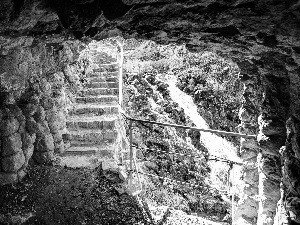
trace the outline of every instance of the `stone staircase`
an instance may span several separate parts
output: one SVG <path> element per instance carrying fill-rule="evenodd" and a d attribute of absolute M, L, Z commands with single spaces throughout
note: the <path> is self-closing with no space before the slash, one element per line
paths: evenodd
<path fill-rule="evenodd" d="M 61 164 L 65 166 L 74 168 L 83 167 L 93 168 L 99 165 L 100 161 L 114 159 L 115 145 L 117 135 L 116 124 L 118 117 L 118 87 L 119 65 L 116 59 L 105 53 L 94 50 L 90 52 L 94 63 L 95 67 L 91 73 L 87 74 L 86 81 L 82 90 L 77 94 L 73 107 L 69 112 L 67 120 L 68 137 L 70 146 L 61 156 Z"/>

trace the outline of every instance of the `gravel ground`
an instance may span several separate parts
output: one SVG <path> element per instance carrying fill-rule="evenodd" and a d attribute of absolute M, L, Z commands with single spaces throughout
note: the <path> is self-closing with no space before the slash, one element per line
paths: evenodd
<path fill-rule="evenodd" d="M 175 225 L 173 224 L 180 225 L 225 225 L 229 224 L 227 223 L 214 222 L 204 218 L 192 215 L 189 215 L 184 212 L 180 210 L 170 209 L 170 213 L 167 218 L 163 224 L 164 225 Z M 168 207 L 162 206 L 160 207 L 149 207 L 154 219 L 158 222 L 159 220 L 160 222 L 163 216 L 167 211 Z"/>
<path fill-rule="evenodd" d="M 60 224 L 67 225 L 85 225 L 136 224 L 144 224 L 144 217 L 142 211 L 134 197 L 124 194 L 120 195 L 115 188 L 118 184 L 107 179 L 103 176 L 101 169 L 90 170 L 86 169 L 70 169 L 54 166 L 33 166 L 30 170 L 25 179 L 20 183 L 13 186 L 5 186 L 0 188 L 0 224 L 24 224 L 29 225 L 33 224 L 44 225 Z"/>

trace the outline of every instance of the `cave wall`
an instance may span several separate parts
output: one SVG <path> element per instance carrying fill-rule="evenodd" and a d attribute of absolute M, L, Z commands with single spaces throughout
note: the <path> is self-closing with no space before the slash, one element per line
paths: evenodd
<path fill-rule="evenodd" d="M 115 0 L 112 5 L 100 4 L 92 9 L 89 0 L 67 1 L 61 9 L 59 4 L 50 5 L 45 1 L 25 1 L 18 5 L 15 1 L 0 1 L 1 68 L 15 63 L 9 63 L 25 55 L 17 46 L 31 46 L 31 39 L 21 37 L 25 35 L 38 36 L 59 34 L 64 37 L 80 37 L 89 36 L 95 39 L 105 38 L 113 34 L 120 34 L 125 37 L 136 37 L 152 40 L 162 44 L 172 43 L 185 44 L 190 51 L 212 51 L 237 63 L 241 70 L 241 79 L 244 83 L 243 103 L 239 115 L 241 122 L 240 126 L 241 132 L 259 134 L 257 142 L 246 140 L 241 141 L 240 153 L 245 162 L 244 173 L 245 188 L 241 198 L 253 206 L 250 214 L 246 206 L 243 211 L 243 200 L 239 204 L 239 218 L 244 218 L 251 224 L 284 224 L 285 220 L 299 223 L 299 137 L 299 91 L 300 39 L 299 14 L 300 4 L 299 0 L 264 0 L 260 1 L 248 0 L 216 1 L 172 1 L 154 0 L 150 2 L 126 0 L 126 3 L 135 7 L 125 7 L 122 2 Z M 11 131 L 9 136 L 2 135 L 1 142 L 2 147 L 13 140 L 19 150 L 6 157 L 17 155 L 21 162 L 13 168 L 6 168 L 7 172 L 16 174 L 26 163 L 27 153 L 21 153 L 20 135 L 34 137 L 25 126 L 26 133 L 22 133 L 19 125 L 25 117 L 48 122 L 47 134 L 52 134 L 46 114 L 52 114 L 41 104 L 29 114 L 18 104 L 20 95 L 14 91 L 12 96 L 3 97 L 3 119 Z M 52 71 L 37 73 L 39 78 L 46 74 L 55 74 L 53 79 L 60 79 L 64 73 L 64 81 L 76 80 L 72 75 L 75 66 L 63 67 Z M 21 88 L 25 90 L 26 77 L 29 72 L 17 73 L 20 67 L 27 67 L 26 57 L 19 66 L 14 66 L 9 74 L 17 74 Z M 124 6 L 125 10 L 110 17 L 111 5 L 115 8 Z M 16 47 L 15 55 L 6 52 L 11 48 L 5 48 L 5 41 Z M 47 82 L 51 83 L 50 78 L 38 80 L 41 86 L 47 86 Z M 48 146 L 46 152 L 53 152 L 53 146 L 45 143 L 42 146 Z M 88 10 L 89 6 L 92 12 L 88 17 L 81 9 Z M 16 104 L 21 109 L 23 117 L 17 108 L 8 109 Z M 129 9 L 128 13 L 116 20 L 112 20 L 122 15 Z M 44 61 L 42 54 L 37 64 Z M 5 80 L 13 78 L 15 76 L 6 76 Z M 33 99 L 33 105 L 40 101 Z M 5 173 L 2 167 L 1 173 Z"/>
<path fill-rule="evenodd" d="M 72 93 L 70 89 L 74 92 L 80 87 L 79 83 L 79 75 L 84 70 L 84 66 L 77 61 L 80 50 L 85 47 L 78 41 L 64 41 L 60 39 L 44 40 L 40 40 L 29 37 L 22 37 L 16 39 L 4 38 L 1 40 L 0 63 L 0 75 L 1 73 L 0 92 L 1 96 L 0 103 L 0 116 L 1 120 L 0 129 L 0 183 L 1 185 L 15 182 L 22 179 L 26 173 L 26 169 L 30 160 L 40 164 L 51 163 L 54 159 L 54 153 L 63 153 L 65 148 L 63 136 L 66 132 L 66 117 L 67 109 L 72 100 Z"/>

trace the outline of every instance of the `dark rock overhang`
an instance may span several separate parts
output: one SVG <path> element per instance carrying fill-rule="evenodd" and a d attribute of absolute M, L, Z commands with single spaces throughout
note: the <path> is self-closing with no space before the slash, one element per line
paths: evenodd
<path fill-rule="evenodd" d="M 154 0 L 150 1 L 120 0 L 111 0 L 107 1 L 99 0 L 36 0 L 32 1 L 24 0 L 0 1 L 0 35 L 19 36 L 23 35 L 32 36 L 38 36 L 56 34 L 73 34 L 77 39 L 85 36 L 94 37 L 101 37 L 101 31 L 117 29 L 121 32 L 127 34 L 137 33 L 146 37 L 154 36 L 159 31 L 163 31 L 174 37 L 183 36 L 187 33 L 203 33 L 203 36 L 230 38 L 242 35 L 249 41 L 256 40 L 266 46 L 274 47 L 280 43 L 280 36 L 291 36 L 296 38 L 300 37 L 300 3 L 296 0 L 287 0 L 283 1 L 269 0 L 260 1 L 248 0 L 216 1 L 208 1 Z M 182 22 L 181 28 L 177 25 L 171 26 L 170 23 Z"/>

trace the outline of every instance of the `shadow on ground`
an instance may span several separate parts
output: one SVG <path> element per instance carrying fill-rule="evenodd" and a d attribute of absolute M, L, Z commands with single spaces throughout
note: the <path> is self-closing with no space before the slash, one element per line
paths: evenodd
<path fill-rule="evenodd" d="M 46 166 L 33 166 L 30 170 L 27 177 L 20 183 L 14 186 L 5 186 L 0 188 L 0 224 L 40 224 L 70 224 L 74 225 L 81 224 L 144 224 L 144 220 L 142 212 L 135 199 L 125 194 L 119 195 L 114 187 L 118 184 L 104 178 L 101 169 L 98 168 L 94 170 L 84 169 L 71 169 L 59 167 Z"/>

